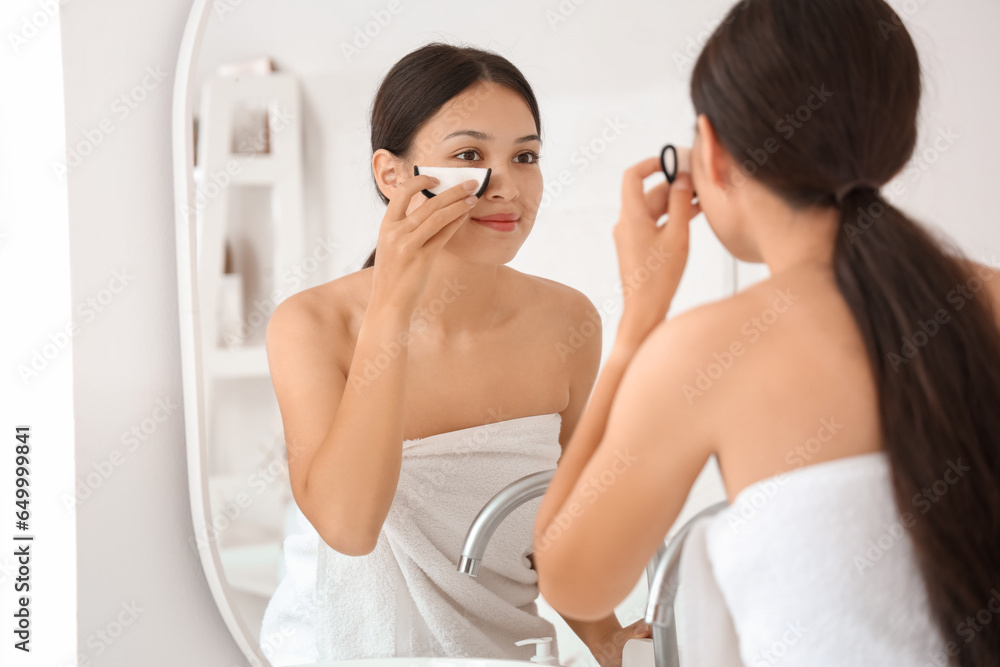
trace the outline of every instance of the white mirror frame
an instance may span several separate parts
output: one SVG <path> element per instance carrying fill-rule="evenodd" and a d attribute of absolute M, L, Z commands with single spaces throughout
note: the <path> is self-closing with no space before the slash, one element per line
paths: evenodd
<path fill-rule="evenodd" d="M 193 132 L 191 121 L 193 114 L 194 71 L 214 0 L 194 0 L 181 42 L 175 74 L 172 115 L 172 155 L 174 172 L 175 210 L 179 321 L 188 477 L 195 543 L 209 587 L 225 623 L 252 667 L 271 667 L 231 598 L 231 591 L 215 541 L 209 538 L 212 521 L 207 473 L 206 430 L 204 410 L 200 306 L 196 288 L 197 284 L 195 193 L 193 174 L 188 165 L 193 165 Z"/>

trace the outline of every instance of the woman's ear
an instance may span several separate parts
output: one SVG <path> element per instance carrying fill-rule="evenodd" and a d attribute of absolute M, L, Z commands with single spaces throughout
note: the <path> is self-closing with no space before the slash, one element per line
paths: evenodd
<path fill-rule="evenodd" d="M 372 167 L 375 179 L 379 189 L 385 197 L 391 200 L 396 189 L 407 177 L 402 173 L 403 161 L 386 149 L 379 149 L 372 156 Z"/>
<path fill-rule="evenodd" d="M 699 147 L 699 157 L 704 173 L 708 178 L 711 184 L 717 187 L 725 188 L 727 184 L 726 175 L 732 162 L 723 146 L 719 143 L 713 127 L 711 123 L 705 114 L 699 114 L 697 118 L 697 126 L 701 141 Z"/>

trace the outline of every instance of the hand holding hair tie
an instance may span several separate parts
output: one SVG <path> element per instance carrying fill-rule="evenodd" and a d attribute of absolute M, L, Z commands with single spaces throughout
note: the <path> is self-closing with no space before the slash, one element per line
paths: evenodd
<path fill-rule="evenodd" d="M 689 172 L 678 171 L 672 183 L 663 181 L 648 190 L 644 190 L 644 179 L 662 169 L 661 156 L 654 156 L 638 162 L 625 171 L 622 182 L 621 207 L 619 218 L 613 229 L 624 300 L 623 314 L 618 329 L 618 337 L 637 347 L 654 328 L 663 321 L 680 282 L 688 257 L 690 219 L 700 213 L 700 205 L 694 202 L 693 183 Z M 657 223 L 664 215 L 668 219 L 661 225 Z"/>

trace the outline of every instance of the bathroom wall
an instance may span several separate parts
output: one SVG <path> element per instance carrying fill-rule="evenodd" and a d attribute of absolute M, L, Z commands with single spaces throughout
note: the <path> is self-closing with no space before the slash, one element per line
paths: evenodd
<path fill-rule="evenodd" d="M 119 0 L 98 0 L 86 3 L 67 2 L 61 6 L 67 138 L 70 147 L 100 134 L 101 140 L 69 175 L 70 247 L 73 304 L 84 300 L 119 271 L 132 277 L 75 344 L 74 378 L 78 478 L 84 479 L 96 462 L 113 462 L 113 473 L 77 507 L 78 561 L 78 651 L 80 665 L 243 665 L 247 664 L 222 621 L 205 580 L 193 537 L 187 478 L 178 330 L 174 203 L 171 158 L 171 103 L 178 49 L 191 3 L 176 0 L 138 3 Z M 100 639 L 110 626 L 118 634 L 110 643 Z M 124 611 L 128 625 L 115 626 Z"/>
<path fill-rule="evenodd" d="M 0 459 L 0 496 L 4 507 L 3 546 L 0 550 L 0 611 L 4 639 L 0 646 L 0 665 L 50 666 L 71 664 L 76 644 L 76 509 L 63 498 L 72 497 L 74 481 L 74 342 L 89 335 L 88 318 L 80 309 L 90 306 L 74 299 L 71 290 L 69 234 L 66 181 L 52 170 L 53 158 L 65 153 L 62 60 L 58 5 L 42 12 L 32 0 L 7 0 L 2 13 L 3 41 L 0 50 L 0 90 L 5 91 L 5 103 L 0 105 L 0 310 L 0 357 L 3 361 L 0 383 L 0 421 L 4 433 Z M 87 293 L 98 299 L 111 292 L 93 283 Z M 12 634 L 22 621 L 27 623 L 31 638 Z M 26 639 L 30 654 L 14 647 Z"/>
<path fill-rule="evenodd" d="M 218 615 L 194 548 L 187 485 L 179 358 L 170 126 L 174 66 L 189 2 L 98 0 L 78 4 L 70 0 L 61 6 L 67 142 L 73 147 L 93 136 L 102 138 L 68 176 L 70 293 L 64 301 L 79 304 L 106 286 L 117 271 L 134 276 L 72 344 L 76 477 L 84 480 L 97 463 L 114 461 L 113 472 L 77 509 L 77 630 L 80 665 L 240 665 L 246 663 Z M 1000 98 L 995 86 L 984 85 L 983 67 L 1000 60 L 1000 46 L 993 34 L 1000 23 L 1000 7 L 989 0 L 895 2 L 924 51 L 928 85 L 922 117 L 922 158 L 900 202 L 910 211 L 955 235 L 965 249 L 982 260 L 1000 251 L 991 188 L 1000 141 L 993 117 Z M 713 0 L 693 4 L 673 3 L 669 20 L 655 23 L 635 17 L 635 40 L 663 40 L 662 59 L 634 63 L 635 70 L 649 79 L 651 90 L 665 90 L 682 80 L 672 58 L 708 34 L 730 3 Z M 548 25 L 548 11 L 567 19 L 555 31 L 596 23 L 572 38 L 595 54 L 630 48 L 627 43 L 602 43 L 599 18 L 608 11 L 643 13 L 644 3 L 606 3 L 595 0 L 550 0 L 522 20 Z M 584 240 L 573 240 L 574 262 L 562 267 L 538 260 L 546 275 L 580 286 L 598 302 L 605 287 L 592 283 L 582 267 L 614 259 L 607 247 L 595 249 Z M 567 89 L 614 85 L 614 80 L 593 81 L 585 63 L 565 62 L 556 54 Z M 119 618 L 124 607 L 136 610 L 134 620 L 109 644 L 97 640 L 97 633 Z M 38 393 L 29 405 L 39 414 L 69 409 Z M 537 238 L 525 260 L 541 257 L 543 249 L 571 235 Z M 36 266 L 47 267 L 60 262 L 50 247 L 38 252 Z M 539 59 L 525 74 L 539 82 L 551 61 Z M 360 21 L 381 2 L 351 3 Z M 367 230 L 357 244 L 374 239 L 376 219 L 358 220 Z M 353 25 L 331 30 L 331 43 L 349 38 Z M 408 19 L 432 22 L 430 17 L 406 2 Z M 406 49 L 389 36 L 370 48 Z M 0 205 L 4 220 L 14 219 L 13 206 L 5 198 Z M 958 137 L 952 142 L 934 138 L 950 127 Z M 666 139 L 656 127 L 648 143 L 654 147 Z M 578 194 L 618 186 L 614 185 L 579 188 Z M 546 47 L 542 29 L 537 49 Z M 486 23 L 477 36 L 489 35 Z"/>

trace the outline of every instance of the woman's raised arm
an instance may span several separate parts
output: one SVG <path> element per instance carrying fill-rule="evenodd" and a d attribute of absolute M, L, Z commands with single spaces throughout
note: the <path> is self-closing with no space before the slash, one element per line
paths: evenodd
<path fill-rule="evenodd" d="M 436 253 L 464 221 L 475 200 L 464 183 L 449 189 L 406 214 L 411 198 L 423 188 L 433 187 L 437 179 L 418 175 L 401 184 L 387 211 L 379 231 L 378 255 L 371 295 L 357 337 L 352 361 L 347 371 L 337 365 L 336 352 L 351 344 L 346 327 L 333 326 L 305 299 L 291 297 L 276 307 L 267 327 L 266 345 L 272 381 L 282 418 L 288 452 L 290 481 L 295 501 L 325 542 L 340 553 L 363 556 L 373 550 L 396 491 L 402 457 L 403 415 L 410 321 Z M 384 354 L 387 346 L 398 352 L 387 365 L 370 374 L 375 359 Z"/>

